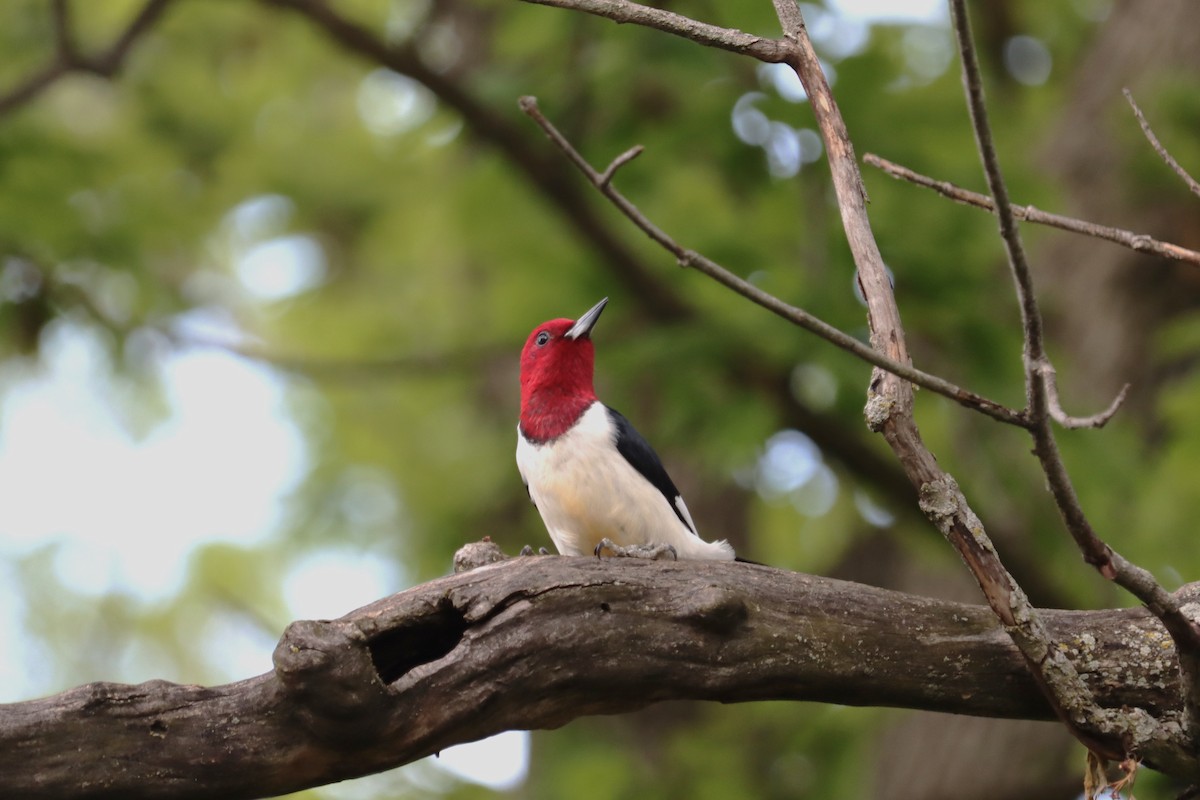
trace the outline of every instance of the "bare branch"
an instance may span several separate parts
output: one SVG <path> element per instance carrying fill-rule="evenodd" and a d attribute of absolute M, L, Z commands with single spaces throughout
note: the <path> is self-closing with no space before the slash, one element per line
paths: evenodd
<path fill-rule="evenodd" d="M 616 172 L 618 170 L 638 156 L 643 152 L 644 147 L 640 144 L 633 147 L 616 157 L 603 172 L 599 176 L 599 185 L 601 188 L 605 187 L 610 183 Z"/>
<path fill-rule="evenodd" d="M 1123 93 L 1131 107 L 1136 118 L 1145 136 L 1153 148 L 1170 168 L 1182 179 L 1192 193 L 1200 197 L 1200 184 L 1175 160 L 1161 143 L 1153 131 L 1139 106 L 1135 101 L 1131 92 L 1128 88 L 1124 88 Z"/>
<path fill-rule="evenodd" d="M 1124 246 L 1132 250 L 1190 263 L 1200 266 L 1200 253 L 1175 244 L 1162 242 L 1149 236 L 1043 211 L 1031 206 L 1011 205 L 1014 215 L 1023 221 L 1055 227 L 1064 230 L 1110 241 Z M 932 190 L 957 202 L 991 211 L 996 208 L 992 197 L 962 188 L 951 183 L 926 176 L 874 154 L 866 154 L 863 159 L 865 163 L 878 168 L 892 176 Z"/>
<path fill-rule="evenodd" d="M 1187 727 L 1193 733 L 1200 729 L 1200 674 L 1195 670 L 1200 663 L 1200 627 L 1186 616 L 1149 572 L 1123 559 L 1097 536 L 1084 512 L 1055 441 L 1050 422 L 1048 378 L 1053 372 L 1043 344 L 1041 319 L 1033 289 L 1032 279 L 992 140 L 983 93 L 982 81 L 964 0 L 951 0 L 951 14 L 963 69 L 963 83 L 983 168 L 994 199 L 995 209 L 1020 302 L 1025 340 L 1025 362 L 1029 420 L 1034 449 L 1067 529 L 1088 562 L 1104 576 L 1130 591 L 1159 616 L 1176 644 L 1184 687 Z M 1096 748 L 1076 722 L 1095 710 L 1094 700 L 1071 690 L 1058 689 L 1053 699 L 1063 703 L 1064 723 L 1090 749 Z"/>
<path fill-rule="evenodd" d="M 610 183 L 612 165 L 603 173 L 596 171 L 578 151 L 542 113 L 535 98 L 526 96 L 519 99 L 519 107 L 536 122 L 551 140 L 603 195 L 652 240 L 674 255 L 680 265 L 698 270 L 768 310 L 867 362 L 1000 421 L 1019 426 L 1025 425 L 1022 417 L 1015 411 L 905 363 L 894 361 L 861 341 L 801 309 L 790 305 L 746 281 L 710 259 L 681 245 L 654 224 Z M 642 152 L 639 146 L 618 157 L 613 163 L 628 161 L 627 156 Z"/>
<path fill-rule="evenodd" d="M 696 42 L 703 45 L 749 56 L 768 63 L 777 63 L 784 60 L 788 48 L 785 42 L 701 22 L 676 13 L 624 0 L 523 0 L 530 3 L 579 11 L 608 19 L 618 23 L 633 24 L 651 28 Z"/>
<path fill-rule="evenodd" d="M 1031 273 L 1021 240 L 993 141 L 984 96 L 983 85 L 964 0 L 951 0 L 951 13 L 963 69 L 963 83 L 969 112 L 985 176 L 994 201 L 994 210 L 1005 246 L 1018 297 L 1025 337 L 1025 357 L 1026 387 L 1030 413 L 1035 417 L 1045 414 L 1045 406 L 1034 365 L 1045 356 L 1041 314 L 1038 308 Z"/>
<path fill-rule="evenodd" d="M 492 544 L 464 547 L 480 567 L 411 588 L 334 620 L 294 622 L 275 649 L 273 672 L 220 687 L 181 686 L 157 680 L 139 685 L 93 684 L 39 700 L 0 706 L 0 796 L 28 798 L 247 798 L 274 795 L 388 769 L 503 730 L 553 728 L 582 715 L 625 712 L 670 699 L 740 702 L 779 699 L 909 707 L 1000 717 L 1046 719 L 1052 715 L 1019 654 L 986 609 L 771 568 L 711 562 L 626 562 L 564 557 L 505 558 Z M 1132 743 L 1149 765 L 1186 778 L 1200 774 L 1196 755 L 1167 723 L 1178 715 L 1178 678 L 1159 622 L 1141 608 L 1098 612 L 1045 611 L 1046 623 L 1057 639 L 1071 642 L 1090 669 L 1088 679 L 1107 706 L 1155 708 Z M 1123 680 L 1133 670 L 1142 680 Z"/>
<path fill-rule="evenodd" d="M 572 181 L 568 171 L 555 169 L 555 162 L 529 146 L 527 139 L 513 123 L 473 96 L 460 84 L 424 64 L 413 47 L 393 47 L 371 30 L 340 14 L 330 4 L 316 0 L 259 0 L 262 4 L 280 8 L 299 14 L 324 32 L 330 40 L 348 52 L 416 80 L 432 92 L 445 105 L 459 114 L 468 130 L 480 140 L 492 146 L 507 159 L 567 222 L 579 237 L 603 257 L 610 271 L 622 284 L 661 320 L 675 321 L 692 318 L 696 311 L 669 285 L 644 264 L 644 260 L 608 228 Z"/>
<path fill-rule="evenodd" d="M 1056 369 L 1047 361 L 1042 364 L 1040 369 L 1045 383 L 1050 415 L 1061 426 L 1068 429 L 1091 428 L 1102 428 L 1117 412 L 1126 398 L 1130 384 L 1125 384 L 1106 410 L 1088 417 L 1074 417 L 1067 414 L 1062 407 L 1058 391 Z"/>

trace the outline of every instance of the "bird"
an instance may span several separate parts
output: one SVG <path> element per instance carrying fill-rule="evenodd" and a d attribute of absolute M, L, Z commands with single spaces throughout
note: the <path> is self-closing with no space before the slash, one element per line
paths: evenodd
<path fill-rule="evenodd" d="M 686 504 L 653 448 L 622 414 L 599 401 L 593 388 L 595 353 L 591 332 L 608 302 L 607 296 L 576 320 L 554 318 L 535 327 L 526 340 L 520 359 L 521 400 L 516 455 L 520 476 L 559 554 L 575 556 L 589 554 L 657 558 L 735 560 L 734 549 L 724 540 L 710 542 L 701 538 Z"/>

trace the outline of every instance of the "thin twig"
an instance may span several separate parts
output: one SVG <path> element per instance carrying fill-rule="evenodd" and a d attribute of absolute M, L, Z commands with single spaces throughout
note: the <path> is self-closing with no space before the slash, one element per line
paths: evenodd
<path fill-rule="evenodd" d="M 538 190 L 584 242 L 603 257 L 611 272 L 648 309 L 660 320 L 677 321 L 695 318 L 697 311 L 668 282 L 660 278 L 637 252 L 625 244 L 603 220 L 567 170 L 559 168 L 559 162 L 545 157 L 542 151 L 532 146 L 521 128 L 473 95 L 461 84 L 442 72 L 429 67 L 411 45 L 393 46 L 371 29 L 338 12 L 334 5 L 320 0 L 258 0 L 262 4 L 296 13 L 311 23 L 331 41 L 352 55 L 404 75 L 424 85 L 447 107 L 459 114 L 468 130 L 481 141 L 495 148 Z"/>
<path fill-rule="evenodd" d="M 1175 244 L 1159 241 L 1149 236 L 1043 211 L 1032 206 L 1011 205 L 1014 215 L 1021 220 L 1110 241 L 1136 251 L 1190 263 L 1200 266 L 1200 252 L 1188 249 Z M 968 190 L 951 183 L 926 176 L 874 154 L 866 154 L 863 159 L 865 163 L 880 169 L 894 178 L 901 179 L 932 190 L 954 201 L 994 212 L 995 206 L 993 199 L 987 195 Z"/>
<path fill-rule="evenodd" d="M 643 255 L 625 241 L 580 186 L 567 163 L 540 147 L 505 114 L 498 113 L 449 76 L 426 66 L 411 45 L 392 46 L 372 30 L 339 13 L 324 0 L 258 0 L 262 4 L 295 13 L 308 21 L 328 40 L 351 55 L 405 75 L 423 84 L 447 107 L 460 115 L 468 132 L 503 156 L 588 247 L 599 255 L 614 279 L 627 288 L 643 312 L 662 322 L 682 322 L 700 318 L 698 310 L 669 280 L 661 279 Z M 902 509 L 912 500 L 908 482 L 898 466 L 854 436 L 842 422 L 824 414 L 816 414 L 794 399 L 786 371 L 759 359 L 745 359 L 729 367 L 732 380 L 752 380 L 762 387 L 787 419 L 811 430 L 830 454 L 857 475 L 876 480 Z M 1030 571 L 1034 571 L 1034 560 L 1029 559 Z"/>
<path fill-rule="evenodd" d="M 1139 106 L 1135 101 L 1131 92 L 1128 88 L 1124 88 L 1123 92 L 1145 136 L 1153 148 L 1164 161 L 1185 183 L 1193 194 L 1200 196 L 1200 184 L 1175 160 L 1161 143 L 1153 131 Z"/>
<path fill-rule="evenodd" d="M 673 12 L 624 0 L 523 0 L 529 3 L 573 10 L 606 18 L 618 23 L 636 24 L 688 39 L 703 45 L 753 57 L 764 62 L 775 63 L 783 61 L 789 48 L 786 42 L 704 23 Z"/>
<path fill-rule="evenodd" d="M 599 187 L 605 187 L 610 183 L 616 172 L 618 170 L 638 156 L 643 152 L 644 147 L 639 144 L 629 149 L 615 158 L 599 177 Z"/>
<path fill-rule="evenodd" d="M 1116 413 L 1125 401 L 1130 386 L 1127 382 L 1115 397 L 1108 408 L 1101 412 L 1087 417 L 1075 417 L 1067 414 L 1062 407 L 1058 391 L 1056 369 L 1048 362 L 1044 362 L 1041 369 L 1046 388 L 1050 415 L 1061 426 L 1068 429 L 1091 428 L 1102 428 Z"/>
<path fill-rule="evenodd" d="M 1113 723 L 1122 724 L 1123 720 L 1104 719 L 1073 664 L 1056 648 L 1038 612 L 1000 560 L 982 524 L 951 475 L 945 472 L 924 444 L 913 415 L 911 390 L 883 380 L 871 384 L 867 414 L 872 427 L 882 433 L 921 495 L 920 507 L 967 564 L 990 606 L 1025 659 L 1035 680 L 1067 729 L 1090 749 L 1107 754 L 1121 753 L 1121 745 L 1114 743 Z M 786 62 L 796 71 L 810 99 L 821 132 L 848 241 L 858 269 L 859 282 L 867 299 L 873 343 L 907 361 L 904 332 L 895 298 L 866 214 L 862 177 L 855 160 L 850 139 L 795 0 L 774 0 L 775 9 L 788 39 L 796 44 L 795 56 Z"/>
<path fill-rule="evenodd" d="M 883 430 L 921 494 L 921 508 L 954 545 L 976 576 L 986 597 L 1028 662 L 1050 705 L 1085 744 L 1113 758 L 1121 754 L 1106 738 L 1090 735 L 1073 721 L 1082 718 L 1099 728 L 1090 708 L 1067 707 L 1058 698 L 1066 691 L 1053 688 L 1067 681 L 1077 697 L 1090 697 L 1071 664 L 1053 646 L 1040 617 L 1000 562 L 977 517 L 972 512 L 953 478 L 940 469 L 932 455 L 925 449 L 911 417 L 911 390 L 902 382 L 894 384 L 901 401 L 888 404 L 873 423 Z M 640 213 L 610 184 L 600 185 L 601 176 L 538 110 L 535 98 L 524 97 L 519 104 L 593 185 L 649 236 L 675 256 L 683 266 L 693 266 L 772 311 L 840 345 L 837 339 L 846 335 L 798 309 L 789 306 L 746 283 L 715 263 L 677 244 Z M 903 352 L 903 331 L 897 327 L 883 332 L 884 339 Z M 855 344 L 854 353 L 875 364 L 880 354 L 847 336 Z M 842 187 L 861 202 L 861 195 L 852 190 L 857 183 L 847 175 Z M 855 169 L 850 149 L 842 145 L 838 152 L 846 153 L 851 167 Z M 875 298 L 878 304 L 887 306 L 887 298 Z M 829 328 L 829 337 L 820 327 Z"/>
<path fill-rule="evenodd" d="M 909 365 L 894 361 L 863 342 L 801 309 L 790 305 L 746 281 L 710 259 L 681 245 L 646 217 L 605 178 L 611 176 L 612 165 L 603 173 L 597 171 L 541 112 L 534 97 L 526 96 L 519 100 L 520 108 L 537 123 L 551 140 L 603 195 L 652 240 L 674 255 L 680 266 L 694 268 L 781 317 L 870 363 L 911 382 L 1000 421 L 1023 427 L 1025 423 L 1018 413 L 1004 406 Z"/>
<path fill-rule="evenodd" d="M 1029 266 L 1016 224 L 1012 206 L 1002 174 L 989 123 L 979 65 L 974 47 L 964 0 L 951 0 L 951 13 L 963 69 L 963 83 L 970 117 L 986 179 L 994 201 L 994 211 L 1005 246 L 1019 301 L 1025 342 L 1026 391 L 1029 398 L 1029 412 L 1035 419 L 1046 414 L 1044 399 L 1041 395 L 1035 364 L 1045 356 L 1041 313 L 1038 307 Z"/>
<path fill-rule="evenodd" d="M 1179 657 L 1182 682 L 1186 686 L 1185 709 L 1187 726 L 1194 737 L 1200 728 L 1200 672 L 1200 627 L 1183 613 L 1178 602 L 1157 583 L 1149 572 L 1125 560 L 1097 536 L 1084 512 L 1055 441 L 1050 421 L 1047 379 L 1053 369 L 1044 351 L 1040 313 L 1033 295 L 1031 276 L 992 140 L 983 95 L 982 81 L 964 0 L 951 0 L 951 14 L 963 67 L 963 83 L 983 166 L 995 203 L 995 210 L 1020 300 L 1025 334 L 1025 362 L 1029 400 L 1028 412 L 1034 448 L 1064 523 L 1086 560 L 1103 575 L 1129 591 L 1158 616 L 1173 639 Z"/>

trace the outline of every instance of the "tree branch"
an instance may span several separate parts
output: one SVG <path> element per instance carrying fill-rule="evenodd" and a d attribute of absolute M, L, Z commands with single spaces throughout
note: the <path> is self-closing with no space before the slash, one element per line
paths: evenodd
<path fill-rule="evenodd" d="M 528 145 L 524 136 L 505 118 L 474 98 L 461 86 L 443 74 L 426 66 L 413 47 L 393 47 L 368 29 L 337 13 L 329 4 L 315 0 L 259 0 L 265 5 L 285 9 L 303 16 L 346 51 L 418 81 L 461 116 L 468 129 L 481 140 L 495 147 L 524 177 L 529 183 L 545 196 L 581 239 L 601 255 L 610 270 L 630 292 L 651 308 L 660 320 L 675 321 L 692 318 L 696 311 L 644 264 L 644 260 L 610 231 L 579 191 L 554 164 Z"/>
<path fill-rule="evenodd" d="M 1113 757 L 1125 752 L 1112 742 L 1127 734 L 1123 719 L 1102 719 L 1072 664 L 1053 645 L 1044 625 L 1011 575 L 1005 570 L 953 478 L 942 471 L 922 441 L 912 416 L 912 384 L 893 373 L 877 369 L 871 386 L 866 418 L 872 429 L 882 431 L 922 498 L 921 508 L 959 552 L 975 576 L 991 606 L 1017 644 L 1048 699 L 1055 704 L 1070 703 L 1071 712 L 1059 708 L 1059 716 L 1088 746 Z M 794 0 L 775 0 L 775 7 L 787 41 L 793 45 L 782 60 L 797 72 L 813 107 L 820 128 L 847 237 L 858 271 L 858 280 L 867 304 L 874 348 L 899 364 L 909 364 L 898 308 L 865 211 L 865 192 L 848 134 Z M 646 221 L 642 229 L 688 266 L 699 264 L 695 254 L 680 247 Z M 613 188 L 572 149 L 564 151 L 614 203 Z M 626 202 L 625 213 L 633 220 L 636 209 Z M 587 7 L 588 2 L 563 2 L 570 7 Z"/>
<path fill-rule="evenodd" d="M 986 609 L 762 567 L 701 562 L 603 561 L 588 558 L 534 557 L 505 560 L 493 544 L 480 542 L 459 552 L 466 562 L 493 564 L 415 587 L 333 620 L 292 623 L 275 650 L 274 672 L 212 689 L 155 681 L 135 686 L 95 683 L 40 700 L 0 706 L 0 796 L 28 798 L 250 798 L 284 793 L 399 766 L 451 746 L 506 730 L 554 728 L 578 716 L 624 712 L 672 698 L 738 702 L 777 699 L 909 707 L 988 716 L 1045 719 L 1052 714 L 1011 643 Z M 1109 707 L 1138 706 L 1165 723 L 1146 728 L 1160 733 L 1177 714 L 1178 685 L 1168 640 L 1151 614 L 1139 610 L 1043 613 L 1057 640 L 1070 643 L 1100 701 Z M 1173 739 L 1158 737 L 1135 742 L 1147 764 L 1174 775 L 1195 777 L 1197 758 Z M 1200 597 L 1200 586 L 1191 586 L 1185 597 Z M 1143 681 L 1124 680 L 1135 669 Z"/>
<path fill-rule="evenodd" d="M 762 307 L 867 362 L 1000 421 L 1023 427 L 1024 421 L 1019 413 L 981 396 L 957 386 L 938 376 L 923 372 L 910 364 L 896 361 L 804 310 L 788 304 L 738 276 L 714 261 L 681 245 L 651 221 L 610 183 L 617 169 L 642 151 L 638 146 L 617 157 L 603 172 L 598 172 L 542 113 L 534 97 L 526 96 L 519 99 L 520 108 L 537 123 L 551 140 L 600 192 L 646 235 L 674 256 L 680 266 L 692 268 L 710 277 Z"/>
<path fill-rule="evenodd" d="M 1050 417 L 1061 426 L 1068 429 L 1091 428 L 1103 428 L 1122 406 L 1131 384 L 1125 384 L 1105 411 L 1086 417 L 1069 416 L 1062 407 L 1057 384 L 1057 372 L 1047 360 L 1040 366 L 1046 390 Z"/>
<path fill-rule="evenodd" d="M 869 426 L 882 433 L 921 496 L 920 507 L 967 564 L 991 607 L 1026 660 L 1031 673 L 1065 725 L 1091 748 L 1107 754 L 1122 753 L 1110 720 L 1100 720 L 1096 714 L 1086 718 L 1079 711 L 1095 711 L 1089 694 L 1072 663 L 1056 648 L 1044 622 L 1000 560 L 981 523 L 952 476 L 943 471 L 922 440 L 914 418 L 911 385 L 878 373 L 870 388 L 866 414 Z M 904 332 L 895 298 L 866 213 L 862 179 L 847 130 L 811 42 L 795 0 L 773 0 L 786 37 L 797 45 L 787 63 L 797 72 L 814 109 L 823 140 L 847 237 L 858 271 L 859 284 L 867 300 L 873 345 L 901 361 L 908 361 Z"/>
<path fill-rule="evenodd" d="M 1135 251 L 1200 265 L 1200 253 L 1174 244 L 1159 241 L 1149 236 L 1043 211 L 1031 206 L 1011 205 L 1014 215 L 1024 221 L 1045 225 L 1117 243 Z M 932 190 L 957 202 L 991 211 L 996 207 L 991 197 L 959 187 L 951 183 L 926 176 L 874 154 L 866 154 L 863 162 L 880 169 L 895 178 L 901 179 Z"/>
<path fill-rule="evenodd" d="M 963 69 L 963 84 L 969 113 L 987 183 L 994 199 L 994 211 L 1005 246 L 1018 297 L 1025 340 L 1025 367 L 1028 410 L 1034 415 L 1044 416 L 1046 412 L 1044 392 L 1037 371 L 1038 364 L 1045 356 L 1042 322 L 1027 258 L 1024 251 L 995 148 L 988 118 L 981 76 L 964 0 L 951 0 L 951 14 Z"/>
<path fill-rule="evenodd" d="M 0 115 L 10 112 L 36 97 L 62 77 L 74 71 L 90 72 L 105 77 L 113 77 L 121 67 L 137 40 L 147 33 L 160 18 L 172 0 L 148 0 L 109 48 L 94 56 L 89 57 L 78 53 L 69 29 L 69 8 L 65 0 L 57 0 L 52 6 L 55 36 L 55 56 L 50 62 L 0 97 Z"/>
<path fill-rule="evenodd" d="M 676 13 L 624 0 L 523 0 L 529 3 L 579 11 L 623 23 L 648 27 L 710 47 L 749 56 L 768 63 L 778 63 L 785 59 L 788 48 L 786 42 L 754 35 L 701 22 Z"/>
<path fill-rule="evenodd" d="M 1200 197 L 1200 184 L 1175 160 L 1161 143 L 1153 131 L 1129 89 L 1125 88 L 1123 93 L 1131 107 L 1136 118 L 1145 136 L 1153 148 L 1163 160 L 1184 182 L 1192 193 Z"/>
<path fill-rule="evenodd" d="M 1186 712 L 1186 726 L 1194 736 L 1200 726 L 1200 627 L 1185 614 L 1149 572 L 1123 559 L 1097 536 L 1081 506 L 1051 429 L 1048 379 L 1054 372 L 1045 351 L 1041 318 L 1033 288 L 1032 278 L 993 143 L 983 93 L 982 81 L 964 0 L 951 0 L 951 14 L 963 69 L 963 83 L 975 135 L 1021 307 L 1025 344 L 1024 355 L 1030 429 L 1035 451 L 1066 527 L 1087 561 L 1105 576 L 1130 591 L 1161 619 L 1178 649 Z M 1090 748 L 1103 755 L 1079 724 L 1095 711 L 1093 700 L 1066 685 L 1055 689 L 1055 696 L 1063 704 L 1064 722 Z"/>

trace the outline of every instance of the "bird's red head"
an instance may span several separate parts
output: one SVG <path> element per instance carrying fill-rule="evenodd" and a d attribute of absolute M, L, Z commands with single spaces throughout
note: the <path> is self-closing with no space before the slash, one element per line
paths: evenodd
<path fill-rule="evenodd" d="M 577 320 L 561 319 L 550 320 L 536 327 L 529 336 L 522 351 L 520 365 L 521 403 L 520 423 L 523 433 L 533 441 L 548 441 L 567 431 L 596 399 L 593 385 L 594 363 L 594 347 L 589 334 L 608 301 L 606 297 Z"/>

